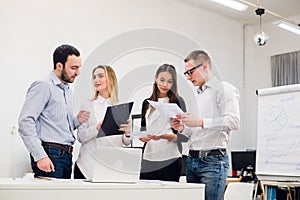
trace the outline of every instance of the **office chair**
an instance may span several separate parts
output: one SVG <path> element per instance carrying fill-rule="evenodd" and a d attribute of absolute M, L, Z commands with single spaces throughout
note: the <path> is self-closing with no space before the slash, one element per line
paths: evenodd
<path fill-rule="evenodd" d="M 140 121 L 142 117 L 142 115 L 140 114 L 132 114 L 131 117 L 132 123 L 131 121 L 132 125 L 132 131 L 139 131 L 140 125 Z M 143 148 L 144 144 L 144 143 L 138 140 L 138 138 L 133 138 L 132 142 L 131 143 L 131 147 L 138 148 Z M 136 124 L 137 123 L 139 124 Z"/>
<path fill-rule="evenodd" d="M 229 183 L 228 183 L 227 187 L 224 193 L 224 200 L 253 200 L 254 185 L 253 183 L 239 182 L 231 182 Z"/>

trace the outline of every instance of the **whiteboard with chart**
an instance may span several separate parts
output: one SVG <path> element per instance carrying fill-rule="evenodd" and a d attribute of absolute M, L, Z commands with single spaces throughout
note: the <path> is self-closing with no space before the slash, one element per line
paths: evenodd
<path fill-rule="evenodd" d="M 256 173 L 264 175 L 287 176 L 297 177 L 300 176 L 300 84 L 283 86 L 257 90 L 258 100 L 257 143 L 256 168 Z"/>

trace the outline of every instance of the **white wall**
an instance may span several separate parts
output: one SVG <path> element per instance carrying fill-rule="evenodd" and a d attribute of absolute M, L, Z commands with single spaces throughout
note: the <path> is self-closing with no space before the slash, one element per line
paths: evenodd
<path fill-rule="evenodd" d="M 151 27 L 174 32 L 182 38 L 185 37 L 207 50 L 213 58 L 215 71 L 221 79 L 231 82 L 239 88 L 241 96 L 241 107 L 242 125 L 240 130 L 232 134 L 231 149 L 245 149 L 255 147 L 256 141 L 255 133 L 256 127 L 256 106 L 255 89 L 270 85 L 269 65 L 268 61 L 271 54 L 281 52 L 280 48 L 283 41 L 278 39 L 277 51 L 272 51 L 273 47 L 258 50 L 247 37 L 245 91 L 243 85 L 243 25 L 218 15 L 178 0 L 84 0 L 69 0 L 59 1 L 33 0 L 23 1 L 1 0 L 0 5 L 0 24 L 1 28 L 0 37 L 0 64 L 2 68 L 0 89 L 3 93 L 0 106 L 2 111 L 1 124 L 0 128 L 1 166 L 0 176 L 22 176 L 24 172 L 30 170 L 28 153 L 15 130 L 17 126 L 17 119 L 22 106 L 27 88 L 31 82 L 48 73 L 52 68 L 52 53 L 55 47 L 63 43 L 68 43 L 77 47 L 81 52 L 84 64 L 81 75 L 74 85 L 75 94 L 79 83 L 90 82 L 90 69 L 95 66 L 89 66 L 90 56 L 97 51 L 98 47 L 116 36 L 135 30 Z M 142 60 L 144 59 L 145 65 L 156 66 L 162 62 L 167 62 L 175 64 L 180 75 L 183 71 L 182 59 L 188 52 L 183 52 L 179 55 L 172 55 L 171 51 L 173 47 L 159 56 L 158 49 L 146 51 L 146 46 L 142 52 L 131 52 L 109 61 L 114 64 L 117 73 L 124 72 L 123 67 L 127 67 L 131 63 L 138 67 L 143 65 Z M 297 40 L 299 45 L 299 38 L 288 35 L 291 39 L 287 42 L 295 48 Z M 279 33 L 270 29 L 279 38 L 288 33 Z M 252 35 L 252 28 L 247 26 L 247 35 Z M 178 43 L 178 48 L 189 49 L 185 45 Z M 116 74 L 121 78 L 125 74 Z M 144 76 L 153 76 L 153 74 L 144 74 Z M 99 54 L 99 61 L 103 60 Z M 187 88 L 180 88 L 182 92 Z M 286 47 L 283 52 L 289 51 Z M 139 55 L 138 58 L 131 55 Z"/>
<path fill-rule="evenodd" d="M 256 46 L 253 41 L 253 37 L 259 30 L 259 26 L 246 26 L 246 44 L 245 49 L 246 53 L 245 60 L 245 84 L 245 93 L 244 116 L 245 114 L 244 132 L 245 138 L 247 138 L 244 142 L 245 147 L 252 149 L 256 149 L 256 145 L 257 119 L 257 97 L 255 92 L 258 89 L 270 87 L 272 86 L 271 79 L 271 71 L 270 60 L 271 56 L 300 50 L 300 36 L 282 29 L 278 27 L 272 22 L 268 23 L 264 23 L 262 26 L 263 31 L 269 34 L 269 40 L 265 46 Z M 300 21 L 300 16 L 296 16 L 290 19 L 296 21 Z"/>

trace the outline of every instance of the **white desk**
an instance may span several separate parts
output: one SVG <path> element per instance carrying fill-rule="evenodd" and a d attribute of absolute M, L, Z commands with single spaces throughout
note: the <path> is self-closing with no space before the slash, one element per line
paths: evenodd
<path fill-rule="evenodd" d="M 163 199 L 182 200 L 186 199 L 191 200 L 204 200 L 204 192 L 205 188 L 204 184 L 181 183 L 173 182 L 140 182 L 136 184 L 112 183 L 91 183 L 80 180 L 49 180 L 27 179 L 0 178 L 0 200 L 50 200 L 81 200 L 100 199 L 104 200 L 108 199 L 113 200 L 158 200 Z"/>

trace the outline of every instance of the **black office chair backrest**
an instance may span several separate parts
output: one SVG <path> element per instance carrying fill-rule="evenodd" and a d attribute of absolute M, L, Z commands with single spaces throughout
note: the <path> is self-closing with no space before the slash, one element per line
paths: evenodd
<path fill-rule="evenodd" d="M 133 114 L 132 116 L 131 114 L 132 126 L 132 131 L 140 131 L 141 124 L 139 120 L 141 120 L 142 116 L 142 114 Z M 131 147 L 138 148 L 142 148 L 144 147 L 144 143 L 138 140 L 138 138 L 133 138 L 132 142 L 131 143 Z M 135 121 L 139 121 L 139 124 L 136 124 Z"/>

